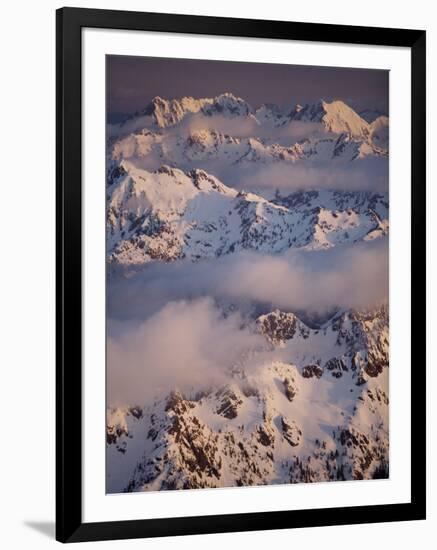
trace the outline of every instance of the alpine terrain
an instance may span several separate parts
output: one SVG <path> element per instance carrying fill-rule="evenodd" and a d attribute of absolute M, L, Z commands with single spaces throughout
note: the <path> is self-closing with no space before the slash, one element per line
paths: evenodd
<path fill-rule="evenodd" d="M 225 92 L 215 98 L 154 99 L 141 110 L 108 128 L 106 197 L 108 341 L 107 492 L 122 492 L 386 478 L 389 474 L 389 338 L 388 269 L 389 204 L 388 189 L 389 117 L 373 108 L 358 113 L 343 101 L 321 101 L 300 105 L 265 104 L 255 108 L 243 99 Z"/>

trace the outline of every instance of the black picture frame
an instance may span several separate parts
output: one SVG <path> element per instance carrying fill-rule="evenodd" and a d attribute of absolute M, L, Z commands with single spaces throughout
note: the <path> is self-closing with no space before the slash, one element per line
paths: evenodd
<path fill-rule="evenodd" d="M 425 335 L 422 322 L 414 321 L 425 318 L 425 115 L 425 67 L 426 33 L 422 30 L 413 30 L 195 16 L 72 8 L 61 8 L 56 12 L 57 114 L 57 305 L 56 320 L 57 370 L 56 393 L 56 539 L 62 542 L 72 542 L 304 527 L 426 519 L 426 487 Z M 81 441 L 82 403 L 82 294 L 81 147 L 81 81 L 82 57 L 81 32 L 84 27 L 228 36 L 404 47 L 411 48 L 412 94 L 412 190 L 412 356 L 404 359 L 411 362 L 412 373 L 411 382 L 411 499 L 410 503 L 366 506 L 222 515 L 92 523 L 82 523 L 82 445 Z"/>

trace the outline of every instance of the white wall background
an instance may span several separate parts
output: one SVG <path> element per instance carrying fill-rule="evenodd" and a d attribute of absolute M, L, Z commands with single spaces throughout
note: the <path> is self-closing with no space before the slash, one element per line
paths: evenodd
<path fill-rule="evenodd" d="M 2 264 L 0 270 L 0 366 L 1 441 L 0 454 L 0 543 L 3 548 L 39 550 L 54 547 L 54 399 L 55 181 L 55 9 L 64 4 L 51 0 L 43 2 L 9 1 L 2 6 L 0 101 L 1 178 L 0 227 Z M 98 547 L 111 548 L 170 548 L 176 545 L 182 549 L 237 547 L 282 547 L 354 549 L 382 548 L 387 545 L 399 549 L 417 547 L 430 548 L 437 533 L 437 514 L 436 477 L 430 467 L 437 457 L 435 436 L 431 441 L 432 431 L 437 422 L 437 404 L 433 397 L 437 378 L 432 368 L 432 359 L 437 351 L 435 333 L 437 326 L 433 312 L 437 306 L 436 294 L 431 289 L 431 281 L 437 277 L 436 236 L 432 205 L 437 201 L 436 185 L 437 165 L 434 152 L 437 141 L 430 128 L 437 119 L 437 76 L 436 72 L 437 26 L 432 1 L 417 0 L 413 3 L 370 1 L 358 3 L 349 0 L 298 2 L 238 2 L 227 0 L 211 3 L 197 0 L 162 0 L 158 3 L 135 0 L 97 2 L 74 0 L 75 6 L 136 10 L 378 26 L 424 28 L 428 31 L 428 245 L 429 261 L 428 284 L 428 339 L 428 414 L 429 454 L 428 461 L 429 519 L 425 522 L 417 522 L 187 537 L 141 541 L 103 542 Z"/>

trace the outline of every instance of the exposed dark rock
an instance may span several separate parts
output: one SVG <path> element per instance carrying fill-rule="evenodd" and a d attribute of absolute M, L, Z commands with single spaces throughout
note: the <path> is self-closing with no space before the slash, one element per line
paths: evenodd
<path fill-rule="evenodd" d="M 177 414 L 184 413 L 187 409 L 187 405 L 185 401 L 184 397 L 179 391 L 175 390 L 170 393 L 167 399 L 165 410 L 166 412 L 171 411 Z"/>
<path fill-rule="evenodd" d="M 106 438 L 107 444 L 112 444 L 116 443 L 121 436 L 126 436 L 128 435 L 128 431 L 123 427 L 119 425 L 116 426 L 112 425 L 107 425 L 106 434 Z"/>
<path fill-rule="evenodd" d="M 158 432 L 156 429 L 152 428 L 150 428 L 147 434 L 147 438 L 153 440 L 151 441 L 155 441 L 156 437 L 158 436 Z"/>
<path fill-rule="evenodd" d="M 294 447 L 298 446 L 301 440 L 302 435 L 302 431 L 298 427 L 295 421 L 289 421 L 283 417 L 281 419 L 281 426 L 284 437 L 291 446 Z"/>
<path fill-rule="evenodd" d="M 142 408 L 137 406 L 133 407 L 132 406 L 129 410 L 129 413 L 133 416 L 138 420 L 138 419 L 142 418 L 143 412 Z"/>
<path fill-rule="evenodd" d="M 239 407 L 243 401 L 236 395 L 234 391 L 228 388 L 221 392 L 217 392 L 217 396 L 221 396 L 221 402 L 217 409 L 217 414 L 221 415 L 229 419 L 233 419 L 237 417 Z"/>
<path fill-rule="evenodd" d="M 305 378 L 310 378 L 315 377 L 319 379 L 320 379 L 323 374 L 324 369 L 318 365 L 316 364 L 311 364 L 303 367 L 302 372 L 302 376 Z"/>
<path fill-rule="evenodd" d="M 367 362 L 364 367 L 366 374 L 371 377 L 377 377 L 382 372 L 384 367 L 388 366 L 386 362 L 377 358 L 369 353 Z"/>
<path fill-rule="evenodd" d="M 340 378 L 342 376 L 344 372 L 348 371 L 348 368 L 342 359 L 334 357 L 327 361 L 324 368 L 331 372 L 332 376 L 336 378 Z"/>
<path fill-rule="evenodd" d="M 273 312 L 263 317 L 261 324 L 261 330 L 270 340 L 275 342 L 284 341 L 292 339 L 296 331 L 296 318 L 293 314 L 289 314 L 282 312 Z"/>
<path fill-rule="evenodd" d="M 372 478 L 375 479 L 388 479 L 389 477 L 389 465 L 387 461 L 386 460 L 382 460 L 380 464 L 374 470 Z"/>
<path fill-rule="evenodd" d="M 269 431 L 267 431 L 265 427 L 261 425 L 257 427 L 257 430 L 258 440 L 262 445 L 267 447 L 272 445 L 274 441 L 274 437 L 273 432 Z"/>
<path fill-rule="evenodd" d="M 297 388 L 294 383 L 294 379 L 293 381 L 288 378 L 285 378 L 283 382 L 284 388 L 284 392 L 287 398 L 290 402 L 292 402 L 297 393 Z"/>

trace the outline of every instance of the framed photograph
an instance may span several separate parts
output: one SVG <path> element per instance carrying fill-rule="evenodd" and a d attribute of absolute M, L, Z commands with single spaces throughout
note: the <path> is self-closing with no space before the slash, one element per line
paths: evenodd
<path fill-rule="evenodd" d="M 67 542 L 425 519 L 425 171 L 425 31 L 65 8 L 57 11 L 57 540 Z"/>

